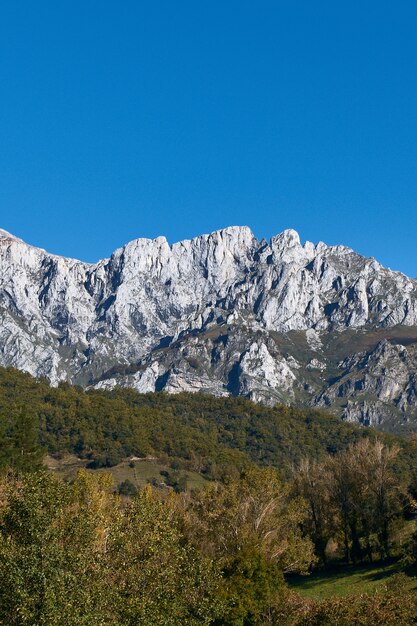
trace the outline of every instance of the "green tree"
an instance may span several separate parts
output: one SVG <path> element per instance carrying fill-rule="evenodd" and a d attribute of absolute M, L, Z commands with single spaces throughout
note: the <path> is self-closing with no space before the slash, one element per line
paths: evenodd
<path fill-rule="evenodd" d="M 2 435 L 3 445 L 2 462 L 3 466 L 9 467 L 20 473 L 34 472 L 42 468 L 42 461 L 44 454 L 39 442 L 39 427 L 37 418 L 35 414 L 27 409 L 26 406 L 22 406 L 12 411 L 6 428 L 3 421 Z"/>
<path fill-rule="evenodd" d="M 9 626 L 100 626 L 181 625 L 188 626 L 209 625 L 221 614 L 222 604 L 218 591 L 220 575 L 214 563 L 191 545 L 181 533 L 169 507 L 147 488 L 127 505 L 111 493 L 110 476 L 82 471 L 73 484 L 67 484 L 45 472 L 24 474 L 19 476 L 3 475 L 0 480 L 0 623 Z"/>
<path fill-rule="evenodd" d="M 223 572 L 222 593 L 228 608 L 219 624 L 242 626 L 248 624 L 265 624 L 265 614 L 271 611 L 281 596 L 284 587 L 283 572 L 306 572 L 314 560 L 313 546 L 310 540 L 302 536 L 300 526 L 307 513 L 304 500 L 291 496 L 288 485 L 283 484 L 276 471 L 270 468 L 262 469 L 246 470 L 241 479 L 232 480 L 226 484 L 216 484 L 196 494 L 188 500 L 181 500 L 185 507 L 182 513 L 185 532 L 199 549 L 219 563 Z"/>
<path fill-rule="evenodd" d="M 211 559 L 203 556 L 185 540 L 169 507 L 163 504 L 149 485 L 134 498 L 124 510 L 109 534 L 107 558 L 112 570 L 112 583 L 118 591 L 116 609 L 121 624 L 140 626 L 176 626 L 180 624 L 186 626 L 208 625 L 221 613 L 222 605 L 217 593 L 220 575 Z"/>
<path fill-rule="evenodd" d="M 126 479 L 120 483 L 118 489 L 118 493 L 121 495 L 128 496 L 132 496 L 130 497 L 137 495 L 138 491 L 135 485 L 131 480 L 127 479 Z"/>
<path fill-rule="evenodd" d="M 23 479 L 9 479 L 7 483 L 3 482 L 2 495 L 3 507 L 0 523 L 0 623 L 9 626 L 55 626 L 60 623 L 69 626 L 102 626 L 113 623 L 106 610 L 109 590 L 100 571 L 102 551 L 97 548 L 97 522 L 95 510 L 91 503 L 81 501 L 76 489 L 46 473 L 27 473 Z"/>
<path fill-rule="evenodd" d="M 355 562 L 366 556 L 372 561 L 373 550 L 377 550 L 381 559 L 389 556 L 394 522 L 401 519 L 401 493 L 400 486 L 392 471 L 392 467 L 399 451 L 397 446 L 388 446 L 379 440 L 374 441 L 363 439 L 328 461 L 331 478 L 331 496 L 342 520 L 347 555 L 347 543 L 350 538 L 350 557 Z"/>

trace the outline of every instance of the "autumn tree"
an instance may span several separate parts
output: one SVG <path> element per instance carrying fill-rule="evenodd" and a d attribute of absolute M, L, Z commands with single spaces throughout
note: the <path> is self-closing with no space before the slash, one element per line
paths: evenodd
<path fill-rule="evenodd" d="M 308 508 L 308 513 L 302 523 L 302 527 L 306 535 L 310 537 L 314 543 L 316 554 L 325 565 L 327 561 L 326 547 L 334 531 L 334 513 L 331 504 L 329 471 L 325 463 L 321 463 L 314 459 L 305 458 L 301 462 L 294 476 L 293 493 L 302 497 L 306 503 Z"/>
<path fill-rule="evenodd" d="M 304 461 L 295 475 L 295 491 L 305 498 L 309 506 L 309 520 L 305 527 L 312 537 L 319 555 L 325 562 L 325 545 L 330 537 L 341 538 L 344 550 L 345 561 L 357 562 L 367 557 L 371 562 L 375 553 L 383 559 L 389 556 L 395 522 L 401 520 L 401 490 L 392 468 L 399 451 L 397 446 L 388 446 L 380 440 L 361 439 L 342 452 L 328 457 L 320 463 L 309 460 Z"/>
<path fill-rule="evenodd" d="M 95 508 L 90 500 L 80 501 L 77 493 L 78 485 L 74 488 L 45 472 L 27 474 L 20 478 L 10 478 L 2 483 L 2 495 L 3 507 L 0 519 L 0 623 L 10 626 L 33 626 L 37 625 L 54 626 L 59 623 L 71 626 L 101 626 L 112 623 L 110 618 L 106 619 L 106 600 L 110 594 L 100 570 L 102 550 L 97 544 L 98 528 Z"/>
<path fill-rule="evenodd" d="M 220 614 L 221 603 L 216 596 L 220 575 L 211 559 L 201 555 L 196 549 L 185 541 L 170 510 L 149 485 L 123 509 L 123 513 L 112 528 L 109 536 L 107 558 L 112 571 L 112 584 L 117 588 L 116 609 L 121 624 L 166 626 L 210 624 L 215 616 Z"/>
<path fill-rule="evenodd" d="M 67 626 L 178 626 L 207 626 L 222 614 L 223 602 L 218 593 L 220 573 L 212 560 L 202 554 L 182 535 L 169 507 L 148 487 L 127 505 L 111 492 L 110 477 L 106 474 L 94 474 L 82 471 L 73 484 L 67 484 L 46 472 L 0 476 L 0 623 L 9 626 L 53 626 L 60 624 Z"/>
<path fill-rule="evenodd" d="M 240 479 L 235 479 L 226 484 L 216 484 L 188 499 L 183 496 L 184 509 L 182 514 L 185 532 L 199 549 L 219 563 L 223 573 L 222 592 L 228 607 L 226 614 L 219 623 L 226 625 L 255 624 L 265 623 L 265 614 L 272 611 L 284 588 L 282 572 L 306 572 L 314 559 L 312 542 L 302 536 L 300 526 L 306 515 L 306 508 L 303 499 L 290 497 L 290 488 L 280 480 L 276 471 L 270 468 L 264 469 L 253 468 L 246 471 Z"/>

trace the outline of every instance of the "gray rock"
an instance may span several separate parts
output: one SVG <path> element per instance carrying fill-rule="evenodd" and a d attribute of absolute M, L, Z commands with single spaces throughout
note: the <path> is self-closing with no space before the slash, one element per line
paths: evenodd
<path fill-rule="evenodd" d="M 298 234 L 290 229 L 267 241 L 258 241 L 247 227 L 232 227 L 169 246 L 165 238 L 138 239 L 115 251 L 112 256 L 93 265 L 52 255 L 0 230 L 0 364 L 25 370 L 36 376 L 46 376 L 55 385 L 61 380 L 100 387 L 131 386 L 142 392 L 164 389 L 171 392 L 200 390 L 218 395 L 239 394 L 267 403 L 292 402 L 329 407 L 347 419 L 397 428 L 417 420 L 417 372 L 415 347 L 417 340 L 417 282 L 343 246 L 301 244 Z"/>

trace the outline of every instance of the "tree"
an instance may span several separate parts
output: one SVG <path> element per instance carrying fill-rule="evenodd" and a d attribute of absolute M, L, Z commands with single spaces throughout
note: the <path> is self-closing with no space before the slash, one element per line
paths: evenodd
<path fill-rule="evenodd" d="M 79 497 L 86 490 L 78 483 L 73 487 L 45 472 L 32 473 L 16 478 L 10 477 L 3 482 L 1 495 L 3 503 L 0 519 L 0 623 L 10 626 L 55 626 L 60 623 L 69 626 L 103 626 L 113 624 L 107 602 L 111 592 L 100 569 L 102 561 L 102 545 L 97 542 L 100 529 L 93 497 L 83 500 Z M 99 493 L 101 488 L 96 481 L 95 493 Z M 89 489 L 92 497 L 94 489 Z"/>
<path fill-rule="evenodd" d="M 329 540 L 332 536 L 334 529 L 333 520 L 334 516 L 330 501 L 329 484 L 330 486 L 330 478 L 328 469 L 325 463 L 321 463 L 315 460 L 306 458 L 302 460 L 298 469 L 295 473 L 294 477 L 293 494 L 303 497 L 309 509 L 309 513 L 304 520 L 302 526 L 306 535 L 310 537 L 314 543 L 316 552 L 322 562 L 326 564 L 327 560 L 326 549 Z"/>
<path fill-rule="evenodd" d="M 220 573 L 211 560 L 198 552 L 182 535 L 169 507 L 148 487 L 127 505 L 112 493 L 109 475 L 81 471 L 74 484 L 67 484 L 44 471 L 18 476 L 4 475 L 0 481 L 0 624 L 10 626 L 54 626 L 61 624 L 68 626 L 178 626 L 207 626 L 221 615 L 223 605 L 218 593 Z"/>
<path fill-rule="evenodd" d="M 224 485 L 216 484 L 196 494 L 191 498 L 183 497 L 178 502 L 184 509 L 178 513 L 182 516 L 186 536 L 207 555 L 220 564 L 223 573 L 222 593 L 228 608 L 220 623 L 226 625 L 265 624 L 265 614 L 269 612 L 281 596 L 284 585 L 282 572 L 305 572 L 314 560 L 312 541 L 302 536 L 300 525 L 306 516 L 306 507 L 302 499 L 291 497 L 289 487 L 281 482 L 276 471 L 270 468 L 264 469 L 253 468 L 246 471 L 240 479 L 235 479 Z"/>
<path fill-rule="evenodd" d="M 108 538 L 107 559 L 112 572 L 112 585 L 118 590 L 115 607 L 121 624 L 140 626 L 175 626 L 179 625 L 193 626 L 210 624 L 221 612 L 222 605 L 217 595 L 220 575 L 212 560 L 202 555 L 184 539 L 169 507 L 157 497 L 151 487 L 147 486 L 123 509 L 123 513 L 112 528 Z"/>
<path fill-rule="evenodd" d="M 375 547 L 383 559 L 389 556 L 393 522 L 400 517 L 401 509 L 400 487 L 392 472 L 392 465 L 399 452 L 398 446 L 389 447 L 379 440 L 362 439 L 329 461 L 332 480 L 332 497 L 342 520 L 344 532 L 348 529 L 351 543 L 350 556 L 354 562 L 366 555 L 370 561 Z"/>
<path fill-rule="evenodd" d="M 120 483 L 118 489 L 118 493 L 121 495 L 128 496 L 132 496 L 130 497 L 137 495 L 138 491 L 136 487 L 132 481 L 128 479 L 126 479 Z"/>
<path fill-rule="evenodd" d="M 341 536 L 344 548 L 345 560 L 355 562 L 368 558 L 371 562 L 375 553 L 383 559 L 389 556 L 395 522 L 401 518 L 401 493 L 400 486 L 392 471 L 393 464 L 399 452 L 398 446 L 388 446 L 379 440 L 362 439 L 351 445 L 344 451 L 328 457 L 320 463 L 305 461 L 300 467 L 295 477 L 295 491 L 305 497 L 310 508 L 309 523 L 304 526 L 310 532 L 320 556 L 325 561 L 325 545 L 330 537 Z"/>
<path fill-rule="evenodd" d="M 22 406 L 12 411 L 8 421 L 3 422 L 2 429 L 3 449 L 1 461 L 3 466 L 11 468 L 20 473 L 34 472 L 42 468 L 42 461 L 44 453 L 39 443 L 39 428 L 38 421 L 34 413 L 29 411 L 26 406 Z"/>

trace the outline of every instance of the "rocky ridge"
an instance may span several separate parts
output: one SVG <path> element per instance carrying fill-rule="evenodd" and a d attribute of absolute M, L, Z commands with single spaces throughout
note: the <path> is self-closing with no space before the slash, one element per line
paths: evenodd
<path fill-rule="evenodd" d="M 400 273 L 385 269 L 376 260 L 363 257 L 346 247 L 307 243 L 302 245 L 296 231 L 288 230 L 268 241 L 258 241 L 247 227 L 233 227 L 170 245 L 164 237 L 134 240 L 95 265 L 52 255 L 0 230 L 0 365 L 16 367 L 37 376 L 46 376 L 54 385 L 62 381 L 104 388 L 116 385 L 132 386 L 142 392 L 165 390 L 171 393 L 200 390 L 218 395 L 233 394 L 268 403 L 291 402 L 329 407 L 349 420 L 395 429 L 417 422 L 417 282 Z"/>

